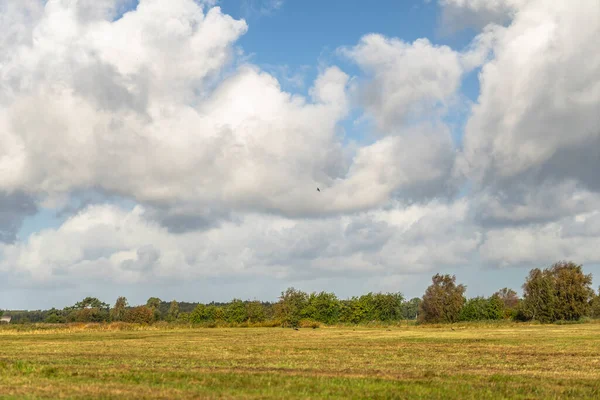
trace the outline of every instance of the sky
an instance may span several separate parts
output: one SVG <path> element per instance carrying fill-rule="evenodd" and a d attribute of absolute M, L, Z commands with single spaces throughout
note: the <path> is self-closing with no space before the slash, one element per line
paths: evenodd
<path fill-rule="evenodd" d="M 273 301 L 290 286 L 309 292 L 327 290 L 343 298 L 376 291 L 400 292 L 409 298 L 422 296 L 434 273 L 448 273 L 467 286 L 467 296 L 489 295 L 505 286 L 519 291 L 529 270 L 567 259 L 578 263 L 600 283 L 600 77 L 600 2 L 592 0 L 571 3 L 548 0 L 383 0 L 367 4 L 357 1 L 227 0 L 0 0 L 0 281 L 0 309 L 34 309 L 69 306 L 89 295 L 110 303 L 125 295 L 131 304 L 141 304 L 154 295 L 166 301 L 228 301 L 235 298 Z"/>

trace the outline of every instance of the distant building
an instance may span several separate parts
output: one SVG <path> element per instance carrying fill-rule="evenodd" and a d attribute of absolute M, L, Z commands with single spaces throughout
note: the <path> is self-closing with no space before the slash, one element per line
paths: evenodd
<path fill-rule="evenodd" d="M 0 318 L 0 323 L 10 323 L 11 321 L 11 317 L 9 316 L 3 316 L 1 317 Z"/>

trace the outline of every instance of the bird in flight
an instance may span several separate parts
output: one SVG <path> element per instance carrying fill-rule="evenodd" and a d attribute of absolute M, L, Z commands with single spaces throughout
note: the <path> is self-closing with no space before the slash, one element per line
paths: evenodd
<path fill-rule="evenodd" d="M 320 192 L 320 190 L 317 186 L 317 191 Z"/>

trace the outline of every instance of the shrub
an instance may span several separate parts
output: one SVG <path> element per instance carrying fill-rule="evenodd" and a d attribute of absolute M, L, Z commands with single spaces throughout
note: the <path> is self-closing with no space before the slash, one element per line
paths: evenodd
<path fill-rule="evenodd" d="M 129 323 L 148 324 L 152 324 L 155 320 L 155 314 L 153 310 L 148 307 L 144 306 L 138 306 L 127 310 L 124 317 L 124 321 Z"/>

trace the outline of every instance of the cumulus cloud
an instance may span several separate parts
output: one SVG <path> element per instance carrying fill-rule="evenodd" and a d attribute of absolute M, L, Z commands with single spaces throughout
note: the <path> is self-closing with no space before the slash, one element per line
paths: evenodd
<path fill-rule="evenodd" d="M 477 193 L 471 197 L 471 211 L 473 219 L 482 225 L 491 227 L 498 226 L 536 224 L 551 221 L 556 221 L 566 217 L 592 211 L 600 208 L 600 194 L 581 188 L 576 182 L 571 180 L 558 183 L 537 184 L 528 182 L 517 183 L 507 191 L 500 190 L 492 187 Z"/>
<path fill-rule="evenodd" d="M 103 205 L 90 206 L 68 219 L 59 228 L 42 230 L 25 241 L 1 247 L 5 258 L 0 262 L 0 272 L 11 274 L 34 283 L 73 281 L 87 282 L 92 281 L 120 283 L 133 283 L 234 276 L 256 276 L 313 279 L 346 274 L 379 275 L 428 271 L 441 265 L 456 265 L 466 262 L 481 238 L 478 233 L 463 229 L 459 222 L 465 219 L 467 208 L 466 202 L 451 204 L 434 202 L 424 205 L 414 205 L 406 209 L 396 207 L 391 210 L 379 209 L 355 215 L 303 220 L 247 213 L 236 221 L 225 222 L 218 228 L 174 234 L 147 217 L 147 210 L 138 205 L 129 211 L 115 206 Z"/>
<path fill-rule="evenodd" d="M 443 12 L 483 28 L 465 49 L 455 49 L 420 39 L 410 42 L 377 34 L 366 34 L 356 45 L 342 48 L 340 53 L 358 65 L 360 76 L 352 76 L 337 66 L 324 66 L 304 96 L 285 91 L 275 76 L 247 62 L 236 44 L 249 26 L 225 14 L 211 1 L 177 0 L 141 0 L 135 9 L 123 14 L 129 1 L 0 0 L 0 154 L 0 275 L 12 281 L 67 284 L 77 281 L 120 283 L 165 282 L 216 277 L 306 279 L 333 276 L 398 276 L 472 264 L 478 260 L 486 265 L 528 265 L 570 257 L 579 262 L 600 262 L 593 243 L 598 240 L 600 145 L 600 60 L 595 39 L 600 35 L 600 5 L 594 0 L 580 1 L 577 6 L 543 0 L 442 0 Z M 465 76 L 479 67 L 480 95 L 472 108 L 459 150 L 445 119 L 466 104 L 459 90 Z M 56 209 L 65 220 L 58 228 L 40 230 L 24 241 L 15 242 L 20 223 L 40 205 Z M 341 127 L 357 106 L 368 122 L 361 145 L 348 143 Z M 108 205 L 115 199 L 133 206 Z"/>
<path fill-rule="evenodd" d="M 575 260 L 579 263 L 588 264 L 600 264 L 600 251 L 597 244 L 600 239 L 600 232 L 597 228 L 598 212 L 594 211 L 564 218 L 555 222 L 517 227 L 509 227 L 487 231 L 484 243 L 480 248 L 482 259 L 490 265 L 504 266 L 537 267 L 548 265 L 560 260 Z"/>
<path fill-rule="evenodd" d="M 349 77 L 336 67 L 325 70 L 313 85 L 310 100 L 283 92 L 274 78 L 251 65 L 236 67 L 223 76 L 234 54 L 233 42 L 246 30 L 245 22 L 232 19 L 215 7 L 206 11 L 192 0 L 167 1 L 140 1 L 137 8 L 115 21 L 99 18 L 94 22 L 80 20 L 77 15 L 81 3 L 50 0 L 31 27 L 31 42 L 7 50 L 1 73 L 4 91 L 2 112 L 0 116 L 0 170 L 6 178 L 0 181 L 0 187 L 6 190 L 26 188 L 30 193 L 57 196 L 76 190 L 96 188 L 158 206 L 183 203 L 199 204 L 201 209 L 216 207 L 294 212 L 294 204 L 307 200 L 294 198 L 293 190 L 304 192 L 316 184 L 343 174 L 346 156 L 336 135 L 336 123 L 346 114 L 345 87 Z"/>
<path fill-rule="evenodd" d="M 344 145 L 337 126 L 349 113 L 348 87 L 350 77 L 337 67 L 324 68 L 311 87 L 308 98 L 287 93 L 271 75 L 250 64 L 235 65 L 235 42 L 247 29 L 246 23 L 223 14 L 218 7 L 209 8 L 190 0 L 162 1 L 144 0 L 133 10 L 116 19 L 112 19 L 119 2 L 75 2 L 52 0 L 30 20 L 30 39 L 7 49 L 0 78 L 5 90 L 0 120 L 0 170 L 6 178 L 0 181 L 0 190 L 25 190 L 52 203 L 74 191 L 97 190 L 131 199 L 156 209 L 156 220 L 175 225 L 175 231 L 211 225 L 207 218 L 227 218 L 231 212 L 272 212 L 288 216 L 310 216 L 362 210 L 384 204 L 394 192 L 412 199 L 436 195 L 435 186 L 442 187 L 454 149 L 443 125 L 435 136 L 427 126 L 408 130 L 401 139 L 385 139 L 357 152 Z M 398 41 L 368 36 L 351 53 L 363 68 L 376 70 L 371 93 L 384 86 L 390 89 L 369 109 L 385 127 L 402 117 L 394 116 L 394 107 L 443 102 L 455 92 L 461 73 L 460 56 L 447 47 L 435 47 L 425 40 L 406 46 Z M 411 66 L 404 77 L 398 78 L 392 73 L 400 62 Z M 390 174 L 379 158 L 392 165 L 396 173 Z M 417 86 L 424 89 L 416 98 L 410 92 Z M 317 185 L 325 189 L 320 197 L 314 196 Z M 183 227 L 180 218 L 190 217 Z"/>
<path fill-rule="evenodd" d="M 410 202 L 425 198 L 432 198 L 453 194 L 456 188 L 451 175 L 455 157 L 453 145 L 449 130 L 445 126 L 433 124 L 429 126 L 422 125 L 417 128 L 407 129 L 402 135 L 385 137 L 371 145 L 360 148 L 348 173 L 348 178 L 337 185 L 335 195 L 330 206 L 349 209 L 354 205 L 361 205 L 365 208 L 371 208 L 383 203 L 392 195 Z M 356 203 L 359 198 L 363 203 Z"/>
<path fill-rule="evenodd" d="M 410 119 L 431 118 L 439 108 L 444 108 L 457 91 L 463 71 L 460 60 L 460 54 L 446 46 L 435 46 L 426 39 L 419 39 L 412 43 L 407 43 L 398 39 L 385 37 L 378 34 L 371 34 L 363 37 L 357 46 L 350 48 L 342 49 L 342 53 L 354 60 L 369 76 L 368 80 L 359 90 L 360 103 L 374 119 L 379 129 L 384 132 L 390 132 L 402 127 Z"/>
<path fill-rule="evenodd" d="M 599 193 L 600 187 L 596 172 L 600 167 L 598 152 L 600 144 L 600 56 L 596 50 L 595 38 L 600 34 L 600 4 L 595 1 L 584 1 L 574 8 L 567 4 L 543 1 L 531 1 L 522 5 L 511 24 L 497 40 L 494 50 L 495 58 L 483 66 L 480 76 L 481 92 L 467 125 L 464 140 L 464 156 L 460 163 L 477 187 L 502 195 L 507 212 L 524 198 L 539 199 L 542 192 L 549 196 L 575 199 L 578 193 Z M 577 208 L 578 201 L 570 201 L 568 208 Z M 595 200 L 587 200 L 588 207 L 595 204 Z"/>

